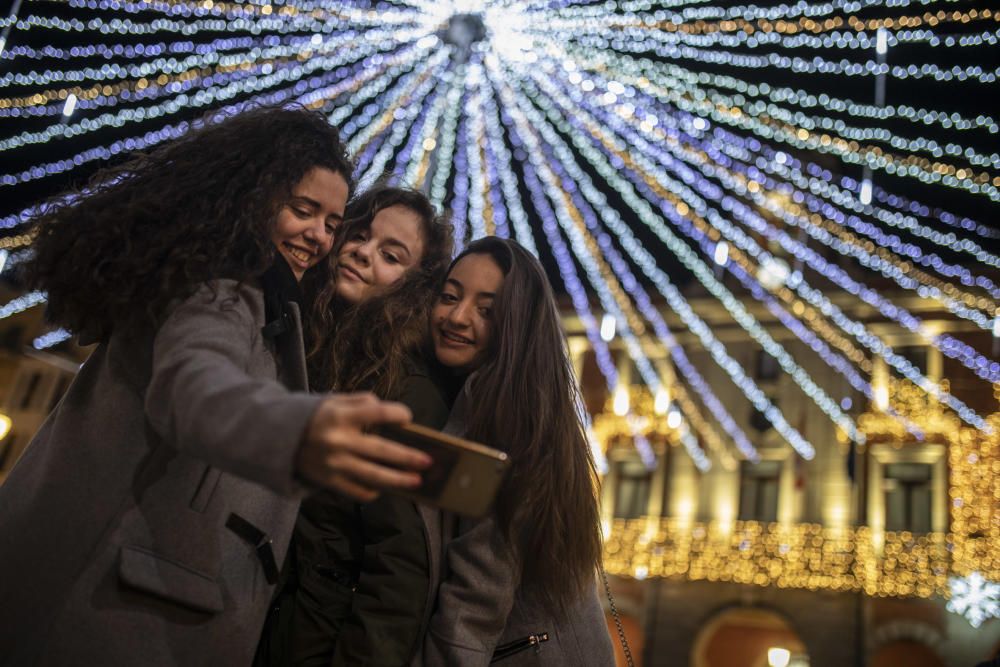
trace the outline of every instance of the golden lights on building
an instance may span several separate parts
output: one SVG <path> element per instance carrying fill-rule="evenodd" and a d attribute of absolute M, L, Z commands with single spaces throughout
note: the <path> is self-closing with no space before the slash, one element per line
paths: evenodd
<path fill-rule="evenodd" d="M 1000 579 L 1000 412 L 988 417 L 992 435 L 966 425 L 911 383 L 884 377 L 875 388 L 876 403 L 881 392 L 890 398 L 888 405 L 873 406 L 857 420 L 867 444 L 856 446 L 859 475 L 853 486 L 868 487 L 867 495 L 852 487 L 855 509 L 827 507 L 825 523 L 798 523 L 781 516 L 774 522 L 735 520 L 730 503 L 716 501 L 711 521 L 694 521 L 697 482 L 681 480 L 680 490 L 668 494 L 671 500 L 660 516 L 608 520 L 604 562 L 609 573 L 631 578 L 664 577 L 816 590 L 863 592 L 871 596 L 921 597 L 949 596 L 949 578 L 979 572 L 988 580 Z M 942 473 L 933 485 L 947 502 L 932 503 L 931 532 L 886 531 L 880 473 L 886 461 L 923 461 Z M 637 420 L 646 427 L 643 433 L 661 455 L 667 447 L 678 447 L 678 433 L 653 416 L 653 396 L 634 387 L 629 401 L 635 413 L 651 417 Z M 610 407 L 594 419 L 594 430 L 607 453 L 629 447 L 637 419 L 617 416 Z M 924 434 L 923 442 L 916 439 L 901 421 L 886 410 L 891 409 Z M 845 434 L 837 433 L 837 445 L 845 457 L 851 454 Z M 861 469 L 868 469 L 868 485 L 861 478 Z M 857 519 L 852 526 L 847 519 L 852 512 Z M 946 379 L 940 388 L 949 391 Z M 1000 386 L 994 390 L 1000 400 Z"/>

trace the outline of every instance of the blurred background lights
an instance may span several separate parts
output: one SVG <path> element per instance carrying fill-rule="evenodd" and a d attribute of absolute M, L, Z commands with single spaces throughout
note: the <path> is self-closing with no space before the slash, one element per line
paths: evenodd
<path fill-rule="evenodd" d="M 606 313 L 602 318 L 600 332 L 602 340 L 609 342 L 614 338 L 616 330 L 616 320 L 614 316 Z"/>
<path fill-rule="evenodd" d="M 791 656 L 789 649 L 775 647 L 767 649 L 767 659 L 769 667 L 788 667 Z"/>
<path fill-rule="evenodd" d="M 1000 339 L 998 220 L 1000 177 L 997 115 L 986 101 L 999 73 L 990 57 L 1000 37 L 996 14 L 971 3 L 928 0 L 800 5 L 697 3 L 501 2 L 372 3 L 287 0 L 281 3 L 215 2 L 132 3 L 115 0 L 22 3 L 16 0 L 0 29 L 7 42 L 0 53 L 0 193 L 0 251 L 10 253 L 8 278 L 31 244 L 23 225 L 42 198 L 87 178 L 95 169 L 180 135 L 205 112 L 233 113 L 247 103 L 300 104 L 322 111 L 343 131 L 364 185 L 382 176 L 420 188 L 451 215 L 460 246 L 485 233 L 514 237 L 541 258 L 592 350 L 594 366 L 615 412 L 628 417 L 641 403 L 674 424 L 684 450 L 698 463 L 759 459 L 745 417 L 756 413 L 805 460 L 816 452 L 788 405 L 778 405 L 721 328 L 738 330 L 775 361 L 793 389 L 851 441 L 866 441 L 854 414 L 871 403 L 916 438 L 919 428 L 890 401 L 898 384 L 921 392 L 985 435 L 994 429 L 982 413 L 892 347 L 893 334 L 914 334 L 986 389 L 1000 382 L 995 355 L 951 332 L 927 332 L 928 313 L 940 313 Z M 44 304 L 44 294 L 14 295 L 0 306 L 0 318 Z M 649 443 L 638 426 L 632 441 L 644 462 L 656 462 Z M 35 346 L 58 346 L 66 332 L 49 332 Z M 692 293 L 718 307 L 711 318 Z"/>

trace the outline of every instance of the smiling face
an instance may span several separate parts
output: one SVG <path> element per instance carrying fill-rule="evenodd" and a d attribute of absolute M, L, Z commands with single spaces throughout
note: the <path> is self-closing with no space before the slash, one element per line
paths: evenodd
<path fill-rule="evenodd" d="M 301 281 L 304 273 L 325 258 L 332 248 L 335 231 L 342 221 L 349 192 L 348 184 L 342 175 L 323 167 L 312 167 L 292 190 L 292 197 L 280 210 L 271 237 L 278 251 L 290 266 L 297 280 Z"/>
<path fill-rule="evenodd" d="M 470 254 L 463 257 L 453 266 L 432 310 L 430 319 L 431 333 L 437 359 L 445 366 L 464 372 L 473 372 L 485 362 L 493 335 L 492 312 L 494 300 L 504 281 L 503 270 L 489 254 Z"/>
<path fill-rule="evenodd" d="M 366 230 L 360 230 L 344 242 L 338 257 L 336 294 L 340 300 L 351 305 L 357 304 L 400 279 L 408 269 L 419 264 L 424 252 L 423 224 L 419 215 L 408 207 L 401 205 L 393 205 L 380 210 L 373 217 L 370 227 Z"/>

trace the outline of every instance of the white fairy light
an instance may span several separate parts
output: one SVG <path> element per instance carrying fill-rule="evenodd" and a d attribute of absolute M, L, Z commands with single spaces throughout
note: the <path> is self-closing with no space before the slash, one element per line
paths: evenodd
<path fill-rule="evenodd" d="M 724 266 L 728 260 L 729 252 L 729 244 L 725 241 L 719 241 L 715 246 L 713 258 L 716 265 Z"/>
<path fill-rule="evenodd" d="M 605 314 L 602 318 L 600 332 L 601 337 L 605 342 L 609 342 L 614 338 L 616 331 L 616 318 L 610 314 Z"/>
<path fill-rule="evenodd" d="M 667 424 L 669 428 L 674 429 L 678 428 L 682 422 L 682 416 L 680 411 L 675 406 L 671 406 L 667 415 Z"/>
<path fill-rule="evenodd" d="M 877 31 L 876 42 L 876 53 L 882 55 L 886 54 L 888 49 L 888 31 L 884 28 L 880 27 Z"/>
<path fill-rule="evenodd" d="M 654 412 L 659 415 L 663 415 L 667 413 L 670 405 L 670 395 L 665 386 L 661 386 L 656 393 L 654 401 Z"/>
<path fill-rule="evenodd" d="M 858 200 L 864 205 L 869 205 L 872 201 L 872 183 L 870 179 L 864 179 L 862 182 Z"/>
<path fill-rule="evenodd" d="M 613 401 L 613 412 L 618 416 L 624 416 L 629 413 L 630 405 L 630 401 L 628 389 L 623 385 L 619 385 L 614 392 Z"/>
<path fill-rule="evenodd" d="M 68 95 L 63 108 L 62 113 L 63 120 L 68 120 L 72 115 L 76 107 L 77 99 L 78 99 L 76 95 L 72 93 Z"/>

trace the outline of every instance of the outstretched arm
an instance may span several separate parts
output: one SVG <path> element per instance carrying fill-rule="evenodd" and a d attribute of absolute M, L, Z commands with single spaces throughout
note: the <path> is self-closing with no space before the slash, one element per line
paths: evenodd
<path fill-rule="evenodd" d="M 160 328 L 154 342 L 152 376 L 144 400 L 150 427 L 175 448 L 228 472 L 250 479 L 286 495 L 304 492 L 297 476 L 366 501 L 377 495 L 376 488 L 413 486 L 420 482 L 417 475 L 385 467 L 384 462 L 412 470 L 429 463 L 427 456 L 362 432 L 367 425 L 387 421 L 408 421 L 410 414 L 404 406 L 383 403 L 371 396 L 322 397 L 289 391 L 276 380 L 251 377 L 248 371 L 262 318 L 253 308 L 262 308 L 250 294 L 251 287 L 224 280 L 207 285 L 175 308 Z"/>

